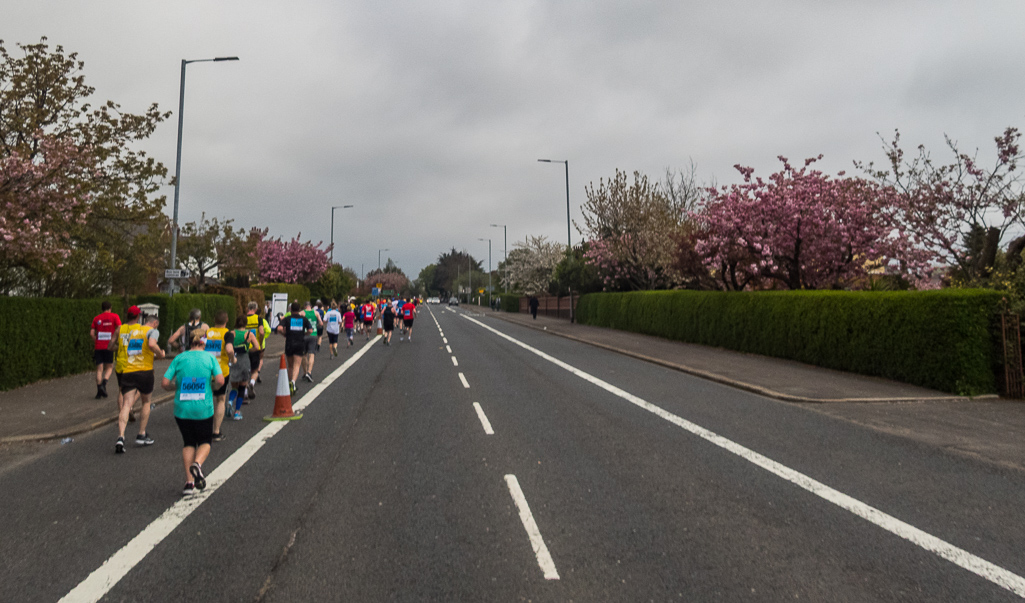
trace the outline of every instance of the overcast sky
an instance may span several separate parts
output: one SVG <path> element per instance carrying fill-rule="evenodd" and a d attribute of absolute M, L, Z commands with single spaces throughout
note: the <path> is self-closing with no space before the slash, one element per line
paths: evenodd
<path fill-rule="evenodd" d="M 617 168 L 655 176 L 695 161 L 700 178 L 726 184 L 740 180 L 732 165 L 740 163 L 766 175 L 778 167 L 777 154 L 799 159 L 825 153 L 821 166 L 828 172 L 851 168 L 852 159 L 883 161 L 880 138 L 899 128 L 909 149 L 922 142 L 943 159 L 943 133 L 991 159 L 994 137 L 1006 127 L 1025 124 L 1025 2 L 855 2 L 441 1 L 419 2 L 312 0 L 271 1 L 3 0 L 0 33 L 9 50 L 42 37 L 79 54 L 98 100 L 112 99 L 131 112 L 142 112 L 152 101 L 175 113 L 144 146 L 147 151 L 174 170 L 180 60 L 238 55 L 241 62 L 190 64 L 187 79 L 180 216 L 183 223 L 206 214 L 234 218 L 238 225 L 269 227 L 271 235 L 329 241 L 331 205 L 356 205 L 336 212 L 335 260 L 357 270 L 375 268 L 381 247 L 411 278 L 448 248 L 466 249 L 487 264 L 487 237 L 493 238 L 493 263 L 501 259 L 502 231 L 488 224 L 507 224 L 510 245 L 530 233 L 566 242 L 564 167 L 536 162 L 538 158 L 569 159 L 572 214 L 578 222 L 587 184 L 612 175 Z M 174 189 L 167 187 L 168 214 Z"/>

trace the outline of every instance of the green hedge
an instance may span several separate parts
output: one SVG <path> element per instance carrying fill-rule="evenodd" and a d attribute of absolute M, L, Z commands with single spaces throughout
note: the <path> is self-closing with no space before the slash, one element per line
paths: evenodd
<path fill-rule="evenodd" d="M 0 332 L 4 333 L 0 341 L 0 390 L 8 390 L 37 381 L 93 370 L 92 353 L 94 345 L 89 333 L 93 318 L 100 313 L 102 299 L 72 300 L 61 299 L 0 297 Z M 118 298 L 108 298 L 113 306 L 112 311 L 123 315 L 124 302 Z"/>
<path fill-rule="evenodd" d="M 946 289 L 938 291 L 868 292 L 819 291 L 749 292 L 652 291 L 623 293 L 594 293 L 581 297 L 575 319 L 582 324 L 610 327 L 687 342 L 788 359 L 834 369 L 887 378 L 963 395 L 995 394 L 1002 363 L 994 322 L 1002 295 L 995 291 Z"/>
<path fill-rule="evenodd" d="M 159 345 L 166 348 L 167 338 L 179 327 L 187 322 L 190 311 L 194 308 L 199 308 L 202 313 L 202 320 L 209 325 L 213 326 L 215 314 L 219 310 L 224 310 L 228 312 L 229 318 L 229 326 L 233 326 L 236 313 L 236 300 L 232 296 L 209 294 L 179 294 L 170 297 L 165 294 L 157 294 L 133 297 L 134 304 L 152 303 L 159 306 L 160 330 Z M 121 312 L 122 321 L 125 317 Z"/>
<path fill-rule="evenodd" d="M 263 291 L 265 295 L 265 299 L 269 302 L 272 298 L 272 293 L 286 293 L 290 304 L 293 300 L 302 303 L 312 299 L 310 290 L 306 286 L 297 284 L 275 283 L 269 283 L 267 284 L 258 284 L 251 287 Z"/>
<path fill-rule="evenodd" d="M 520 297 L 517 295 L 509 294 L 501 296 L 500 300 L 501 302 L 501 311 L 506 312 L 518 313 L 520 310 Z"/>

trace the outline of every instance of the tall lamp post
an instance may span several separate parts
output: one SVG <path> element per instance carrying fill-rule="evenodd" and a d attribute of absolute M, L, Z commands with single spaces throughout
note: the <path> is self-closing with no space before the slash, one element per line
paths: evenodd
<path fill-rule="evenodd" d="M 384 251 L 388 251 L 391 249 L 386 248 L 384 249 L 379 249 L 379 265 L 378 269 L 380 273 L 381 267 L 381 252 Z"/>
<path fill-rule="evenodd" d="M 553 163 L 561 163 L 565 164 L 566 190 L 567 212 L 567 249 L 568 251 L 572 249 L 571 243 L 570 232 L 571 219 L 570 216 L 570 194 L 568 170 L 568 160 L 560 160 L 538 159 L 538 162 Z"/>
<path fill-rule="evenodd" d="M 490 227 L 499 227 L 503 228 L 504 233 L 503 242 L 504 247 L 503 252 L 504 252 L 505 272 L 506 280 L 508 280 L 508 265 L 507 258 L 508 260 L 507 247 L 507 225 L 491 224 Z M 504 287 L 507 285 L 502 285 Z M 505 290 L 503 287 L 503 292 Z"/>
<path fill-rule="evenodd" d="M 177 265 L 176 260 L 178 229 L 178 217 L 180 184 L 183 117 L 183 110 L 185 94 L 186 67 L 188 63 L 206 62 L 238 61 L 239 57 L 218 57 L 213 59 L 191 60 L 181 60 L 180 95 L 178 117 L 178 129 L 174 195 L 173 214 L 173 221 L 170 268 L 174 269 Z M 170 293 L 173 294 L 177 284 L 177 279 L 171 279 Z"/>
<path fill-rule="evenodd" d="M 331 234 L 330 238 L 331 248 L 331 254 L 330 259 L 333 264 L 333 253 L 334 249 L 333 242 L 334 220 L 334 213 L 335 209 L 340 209 L 353 208 L 353 205 L 344 205 L 340 206 L 331 206 Z"/>
<path fill-rule="evenodd" d="M 489 283 L 488 287 L 489 291 L 489 308 L 491 308 L 492 298 L 492 275 L 491 252 L 492 246 L 490 238 L 478 238 L 479 241 L 483 241 L 487 240 L 489 244 Z"/>

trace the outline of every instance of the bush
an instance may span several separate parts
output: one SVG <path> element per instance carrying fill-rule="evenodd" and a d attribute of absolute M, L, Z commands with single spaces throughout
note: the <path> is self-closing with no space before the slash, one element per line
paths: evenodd
<path fill-rule="evenodd" d="M 501 303 L 501 311 L 508 312 L 518 313 L 520 309 L 520 296 L 511 294 L 506 295 L 502 295 L 500 299 Z"/>
<path fill-rule="evenodd" d="M 89 371 L 95 367 L 92 361 L 93 341 L 88 334 L 93 318 L 101 312 L 101 299 L 70 300 L 64 299 L 0 297 L 0 330 L 4 335 L 0 342 L 0 390 L 8 390 L 34 382 Z M 121 299 L 110 297 L 113 311 L 123 316 L 124 303 Z"/>
<path fill-rule="evenodd" d="M 258 289 L 264 292 L 266 300 L 272 300 L 272 293 L 284 293 L 288 295 L 289 302 L 298 301 L 301 303 L 312 299 L 310 290 L 306 286 L 297 284 L 275 283 L 263 284 L 254 285 L 253 288 Z"/>
<path fill-rule="evenodd" d="M 583 324 L 609 327 L 699 344 L 794 360 L 823 367 L 887 378 L 962 395 L 995 393 L 1002 362 L 994 322 L 1003 295 L 995 291 L 949 289 L 938 291 L 853 292 L 829 291 L 746 292 L 656 291 L 588 294 L 582 297 L 576 311 L 576 320 Z"/>

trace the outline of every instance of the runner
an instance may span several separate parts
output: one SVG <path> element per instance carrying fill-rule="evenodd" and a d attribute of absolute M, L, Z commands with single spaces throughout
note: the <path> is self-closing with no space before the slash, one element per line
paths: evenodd
<path fill-rule="evenodd" d="M 247 303 L 246 327 L 249 332 L 253 334 L 256 344 L 249 348 L 249 362 L 251 375 L 248 390 L 248 400 L 255 399 L 255 387 L 261 365 L 262 355 L 261 347 L 259 343 L 264 334 L 264 329 L 260 315 L 258 312 L 259 307 L 256 301 L 251 301 Z"/>
<path fill-rule="evenodd" d="M 315 313 L 319 319 L 320 328 L 318 328 L 318 332 L 316 348 L 316 352 L 320 352 L 324 331 L 324 327 L 323 329 L 325 314 L 326 314 L 323 308 L 321 300 L 316 300 L 314 310 Z"/>
<path fill-rule="evenodd" d="M 123 368 L 119 380 L 121 395 L 118 423 L 119 434 L 115 446 L 115 453 L 125 453 L 124 435 L 132 408 L 137 397 L 141 398 L 142 404 L 138 433 L 135 441 L 137 445 L 149 446 L 155 442 L 146 431 L 150 414 L 150 400 L 154 385 L 153 358 L 164 358 L 165 354 L 158 344 L 159 331 L 157 329 L 159 322 L 157 316 L 147 316 L 144 324 L 139 324 L 140 309 L 133 305 L 126 312 L 126 323 L 119 328 L 117 339 L 112 341 L 118 362 Z"/>
<path fill-rule="evenodd" d="M 362 307 L 362 325 L 366 340 L 369 340 L 375 316 L 375 305 L 368 299 Z"/>
<path fill-rule="evenodd" d="M 263 330 L 263 335 L 261 339 L 260 360 L 258 372 L 262 372 L 266 350 L 267 342 L 272 332 L 268 319 L 264 315 L 261 319 Z M 256 384 L 262 383 L 259 373 L 256 378 Z"/>
<path fill-rule="evenodd" d="M 356 320 L 356 313 L 350 309 L 343 315 L 343 321 L 346 335 L 348 340 L 347 347 L 350 347 L 354 345 L 353 338 Z"/>
<path fill-rule="evenodd" d="M 121 321 L 117 314 L 111 312 L 112 303 L 104 300 L 101 304 L 101 313 L 94 318 L 90 331 L 90 335 L 94 342 L 94 362 L 96 366 L 96 382 L 97 388 L 96 399 L 108 397 L 106 386 L 114 367 L 114 356 L 111 344 L 121 325 Z"/>
<path fill-rule="evenodd" d="M 410 342 L 412 339 L 412 330 L 414 321 L 416 314 L 416 308 L 415 304 L 408 300 L 402 307 L 402 316 L 404 331 Z"/>
<path fill-rule="evenodd" d="M 313 331 L 313 326 L 300 309 L 299 302 L 292 302 L 290 315 L 282 317 L 279 321 L 277 329 L 279 333 L 285 336 L 285 354 L 288 366 L 290 393 L 294 394 L 296 390 L 295 384 L 305 352 L 305 335 Z"/>
<path fill-rule="evenodd" d="M 248 329 L 247 317 L 239 316 L 236 320 L 235 328 L 231 337 L 235 361 L 229 368 L 229 379 L 234 395 L 229 394 L 229 402 L 234 401 L 234 409 L 233 420 L 242 420 L 241 406 L 247 399 L 247 390 L 251 385 L 251 360 L 253 356 L 251 351 L 258 348 L 258 341 L 255 334 Z"/>
<path fill-rule="evenodd" d="M 312 308 L 312 303 L 307 300 L 304 312 L 305 316 L 313 327 L 313 332 L 305 337 L 304 373 L 303 378 L 313 384 L 312 372 L 314 364 L 316 351 L 319 349 L 318 340 L 318 333 L 323 330 L 323 322 L 318 315 Z"/>
<path fill-rule="evenodd" d="M 190 312 L 188 321 L 176 330 L 168 339 L 172 346 L 182 351 L 190 349 L 192 339 L 190 334 L 198 329 L 205 331 L 210 327 L 201 321 L 201 310 L 197 308 L 193 308 Z"/>
<path fill-rule="evenodd" d="M 224 439 L 222 428 L 223 421 L 225 414 L 225 400 L 230 370 L 230 361 L 234 356 L 233 339 L 225 341 L 229 331 L 227 327 L 228 315 L 226 311 L 220 309 L 215 315 L 215 326 L 207 330 L 205 349 L 219 364 L 223 378 L 220 386 L 213 391 L 214 409 L 212 431 L 213 441 L 220 441 Z"/>
<path fill-rule="evenodd" d="M 329 339 L 330 353 L 331 357 L 337 357 L 337 345 L 340 328 L 343 319 L 341 314 L 338 310 L 338 304 L 335 302 L 331 302 L 330 310 L 327 311 L 325 317 L 325 329 Z"/>
<path fill-rule="evenodd" d="M 161 380 L 163 389 L 175 392 L 174 407 L 174 417 L 183 438 L 182 457 L 186 475 L 186 483 L 182 492 L 183 496 L 189 496 L 205 488 L 206 482 L 202 467 L 209 454 L 213 437 L 214 406 L 211 393 L 212 388 L 222 388 L 225 382 L 220 363 L 204 350 L 209 340 L 204 337 L 207 333 L 200 329 L 193 332 L 191 345 L 188 350 L 174 358 Z"/>
<path fill-rule="evenodd" d="M 391 306 L 392 305 L 386 305 L 382 317 L 382 325 L 384 338 L 383 339 L 383 345 L 390 346 L 390 341 L 394 327 L 394 321 L 396 316 Z"/>

